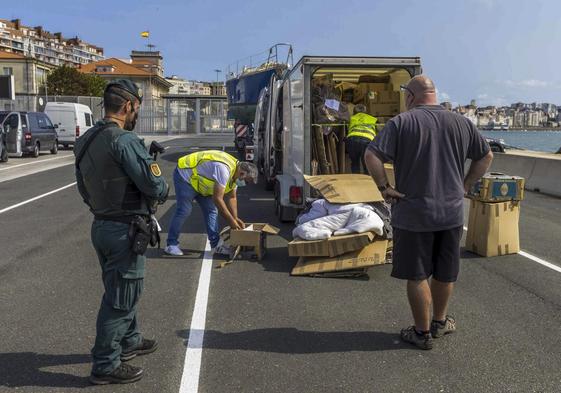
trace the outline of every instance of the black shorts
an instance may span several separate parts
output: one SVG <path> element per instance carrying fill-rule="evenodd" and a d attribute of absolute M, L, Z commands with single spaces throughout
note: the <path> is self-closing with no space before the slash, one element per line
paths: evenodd
<path fill-rule="evenodd" d="M 460 243 L 463 232 L 463 226 L 442 231 L 430 232 L 415 232 L 394 228 L 393 235 L 393 266 L 391 275 L 396 278 L 411 280 L 422 280 L 433 276 L 436 280 L 444 282 L 456 282 L 459 271 L 460 251 Z"/>

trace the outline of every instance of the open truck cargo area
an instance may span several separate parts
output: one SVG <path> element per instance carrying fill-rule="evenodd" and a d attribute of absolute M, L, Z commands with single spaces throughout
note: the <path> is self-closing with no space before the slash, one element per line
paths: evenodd
<path fill-rule="evenodd" d="M 344 140 L 347 134 L 349 121 L 356 104 L 366 105 L 368 113 L 378 118 L 378 132 L 390 118 L 406 110 L 404 99 L 400 86 L 422 72 L 420 57 L 331 57 L 305 56 L 281 77 L 272 77 L 268 87 L 262 91 L 256 110 L 255 129 L 258 140 L 255 157 L 256 163 L 265 177 L 265 186 L 275 191 L 276 212 L 281 221 L 292 221 L 310 196 L 310 188 L 304 181 L 304 175 L 339 174 L 351 173 Z"/>

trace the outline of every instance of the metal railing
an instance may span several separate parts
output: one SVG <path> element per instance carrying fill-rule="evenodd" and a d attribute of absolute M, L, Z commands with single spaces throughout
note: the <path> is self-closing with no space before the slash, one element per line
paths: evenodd
<path fill-rule="evenodd" d="M 168 135 L 185 134 L 233 134 L 233 120 L 227 119 L 227 101 L 225 97 L 185 96 L 170 96 L 145 100 L 141 106 L 135 131 L 140 134 L 164 134 Z M 87 105 L 91 109 L 95 120 L 101 119 L 104 115 L 101 97 L 65 96 L 31 96 L 16 96 L 16 100 L 0 100 L 0 110 L 15 111 L 44 111 L 47 102 L 69 102 Z"/>

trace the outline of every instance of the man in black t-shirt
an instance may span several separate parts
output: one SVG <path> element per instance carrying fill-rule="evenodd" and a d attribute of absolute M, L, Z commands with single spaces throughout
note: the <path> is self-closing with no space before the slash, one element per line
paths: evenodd
<path fill-rule="evenodd" d="M 432 339 L 456 331 L 456 321 L 446 314 L 450 297 L 459 272 L 460 242 L 463 231 L 463 196 L 488 169 L 493 157 L 488 144 L 473 124 L 466 118 L 437 105 L 436 91 L 433 83 L 427 76 L 416 76 L 404 87 L 407 111 L 391 119 L 370 145 L 365 155 L 366 165 L 386 201 L 392 202 L 392 225 L 394 229 L 394 243 L 392 277 L 408 280 L 407 293 L 415 324 L 401 331 L 402 339 L 423 349 L 432 349 Z M 395 189 L 389 185 L 382 163 L 390 161 L 394 163 L 396 184 Z M 469 172 L 464 179 L 464 165 L 467 158 L 472 160 Z"/>

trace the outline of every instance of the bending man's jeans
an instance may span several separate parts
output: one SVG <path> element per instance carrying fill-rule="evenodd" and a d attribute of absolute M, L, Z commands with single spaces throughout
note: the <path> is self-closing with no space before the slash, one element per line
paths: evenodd
<path fill-rule="evenodd" d="M 192 202 L 196 199 L 202 210 L 207 232 L 211 247 L 216 247 L 219 241 L 218 214 L 217 208 L 214 204 L 211 196 L 206 197 L 198 194 L 188 182 L 183 179 L 176 168 L 173 173 L 173 177 L 176 196 L 176 210 L 172 219 L 170 225 L 167 241 L 167 246 L 177 246 L 179 243 L 178 239 L 185 220 L 190 216 L 192 209 Z"/>
<path fill-rule="evenodd" d="M 358 174 L 362 173 L 361 168 L 361 163 L 365 173 L 367 173 L 367 169 L 364 160 L 364 155 L 367 148 L 370 142 L 370 140 L 366 138 L 355 136 L 346 138 L 346 149 L 348 154 L 351 161 L 351 170 L 353 174 Z"/>

